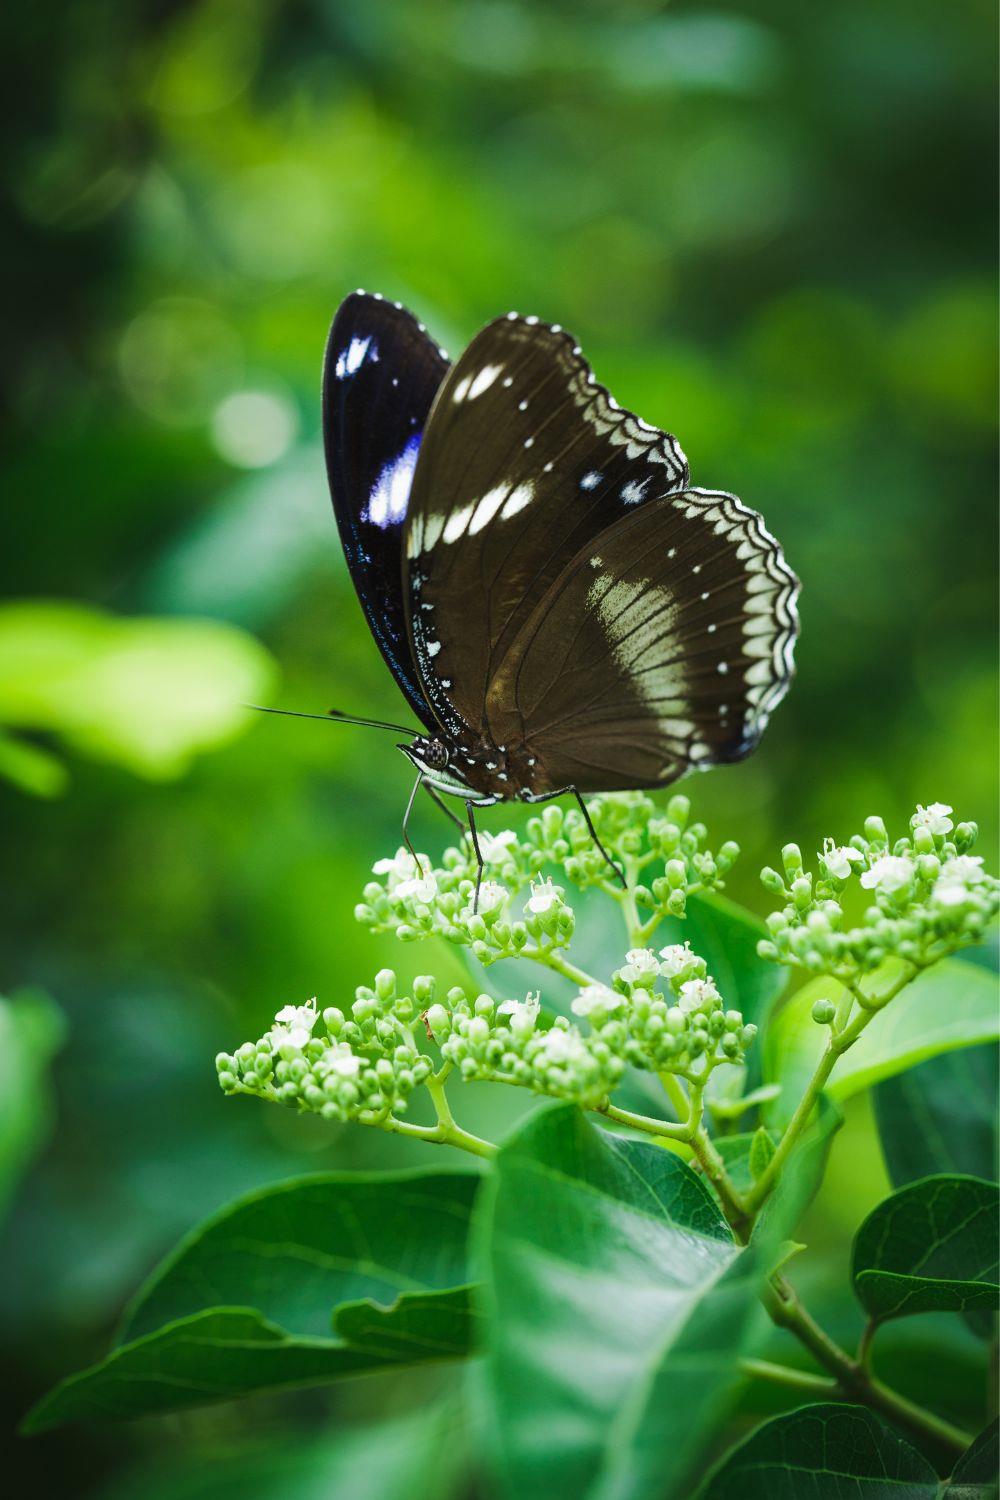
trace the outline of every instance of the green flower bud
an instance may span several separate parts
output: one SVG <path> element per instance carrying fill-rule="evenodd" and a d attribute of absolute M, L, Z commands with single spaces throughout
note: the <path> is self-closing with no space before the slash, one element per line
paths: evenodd
<path fill-rule="evenodd" d="M 812 1018 L 817 1024 L 828 1025 L 834 1020 L 836 1013 L 836 1006 L 828 999 L 818 999 L 813 1005 L 811 1010 Z"/>
<path fill-rule="evenodd" d="M 791 883 L 802 873 L 803 865 L 801 851 L 798 845 L 794 843 L 789 843 L 784 846 L 781 852 L 784 869 L 788 879 Z"/>
<path fill-rule="evenodd" d="M 786 891 L 785 883 L 781 875 L 771 867 L 765 867 L 761 870 L 760 879 L 766 889 L 777 895 L 784 895 Z"/>
<path fill-rule="evenodd" d="M 420 975 L 413 980 L 413 997 L 418 1005 L 425 1007 L 433 1001 L 436 983 L 433 976 Z"/>

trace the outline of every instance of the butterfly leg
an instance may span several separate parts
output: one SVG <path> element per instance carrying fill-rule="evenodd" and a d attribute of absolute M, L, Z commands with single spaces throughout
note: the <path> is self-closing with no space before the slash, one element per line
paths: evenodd
<path fill-rule="evenodd" d="M 417 791 L 424 782 L 422 771 L 417 777 L 410 794 L 404 814 L 402 825 L 402 835 L 404 843 L 414 860 L 417 870 L 417 878 L 422 879 L 425 873 L 409 836 L 408 826 Z"/>
<path fill-rule="evenodd" d="M 473 913 L 478 913 L 478 901 L 482 880 L 484 864 L 478 837 L 473 810 L 475 805 L 472 800 L 467 800 L 466 805 L 470 835 L 477 863 L 477 872 L 473 906 Z"/>
<path fill-rule="evenodd" d="M 605 861 L 620 881 L 623 889 L 628 889 L 626 876 L 623 870 L 617 863 L 613 861 L 601 842 L 594 827 L 587 807 L 579 791 L 574 787 L 569 789 L 577 802 L 586 824 L 589 833 L 594 844 Z"/>
<path fill-rule="evenodd" d="M 430 797 L 446 816 L 464 833 L 466 825 L 447 805 L 443 799 L 430 782 L 425 781 L 423 784 Z"/>

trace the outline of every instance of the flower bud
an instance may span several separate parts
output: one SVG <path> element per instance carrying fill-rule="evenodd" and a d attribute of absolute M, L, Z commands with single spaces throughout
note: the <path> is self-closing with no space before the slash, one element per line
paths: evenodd
<path fill-rule="evenodd" d="M 883 819 L 877 815 L 866 818 L 863 826 L 866 838 L 872 843 L 881 846 L 888 845 L 888 836 Z"/>
<path fill-rule="evenodd" d="M 785 895 L 786 891 L 785 883 L 781 875 L 771 867 L 765 867 L 761 870 L 760 877 L 761 881 L 765 888 L 777 895 Z"/>
<path fill-rule="evenodd" d="M 420 975 L 415 977 L 413 984 L 413 997 L 419 1006 L 426 1006 L 433 1001 L 436 983 L 433 976 Z"/>
<path fill-rule="evenodd" d="M 393 970 L 387 969 L 382 969 L 375 975 L 375 991 L 380 1000 L 387 1001 L 394 998 L 396 989 L 396 976 Z"/>
<path fill-rule="evenodd" d="M 802 873 L 803 865 L 801 851 L 798 845 L 794 843 L 787 843 L 781 851 L 784 870 L 789 881 L 793 881 Z"/>
<path fill-rule="evenodd" d="M 813 1005 L 811 1010 L 812 1018 L 817 1024 L 828 1025 L 834 1020 L 836 1013 L 836 1006 L 828 999 L 818 999 Z"/>

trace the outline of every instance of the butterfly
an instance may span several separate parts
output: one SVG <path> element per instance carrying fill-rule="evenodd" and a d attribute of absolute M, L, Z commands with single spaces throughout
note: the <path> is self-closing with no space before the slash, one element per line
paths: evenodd
<path fill-rule="evenodd" d="M 676 439 L 622 408 L 596 380 L 574 339 L 559 326 L 511 313 L 486 325 L 454 364 L 403 304 L 360 291 L 347 296 L 334 317 L 325 355 L 322 402 L 325 451 L 334 511 L 353 584 L 375 641 L 422 730 L 400 747 L 417 769 L 403 830 L 419 788 L 464 799 L 481 880 L 482 858 L 473 810 L 513 799 L 534 803 L 572 794 L 604 858 L 583 794 L 666 786 L 689 770 L 741 759 L 753 749 L 792 679 L 799 583 L 761 517 L 730 493 L 691 486 L 687 460 Z"/>

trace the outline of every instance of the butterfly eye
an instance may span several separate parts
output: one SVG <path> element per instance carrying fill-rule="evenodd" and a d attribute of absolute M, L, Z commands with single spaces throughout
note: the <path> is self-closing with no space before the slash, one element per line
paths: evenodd
<path fill-rule="evenodd" d="M 427 765 L 437 769 L 443 769 L 449 764 L 449 752 L 447 746 L 441 741 L 436 738 L 428 742 L 426 757 Z"/>

